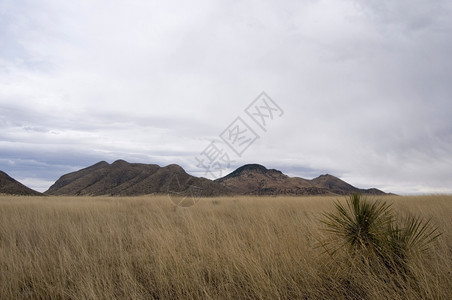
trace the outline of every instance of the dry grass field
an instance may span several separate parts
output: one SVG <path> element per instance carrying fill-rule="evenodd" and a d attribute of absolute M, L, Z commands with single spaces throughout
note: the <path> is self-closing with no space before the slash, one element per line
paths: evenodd
<path fill-rule="evenodd" d="M 0 196 L 0 299 L 452 299 L 452 196 L 386 197 L 382 199 L 392 203 L 397 214 L 413 213 L 431 220 L 443 234 L 436 241 L 432 250 L 412 259 L 409 266 L 409 276 L 354 265 L 345 252 L 333 258 L 324 253 L 318 242 L 328 237 L 321 224 L 322 213 L 334 210 L 334 200 L 345 200 L 339 197 L 265 197 L 205 198 L 191 208 L 176 208 L 166 196 L 131 197 L 28 197 Z"/>

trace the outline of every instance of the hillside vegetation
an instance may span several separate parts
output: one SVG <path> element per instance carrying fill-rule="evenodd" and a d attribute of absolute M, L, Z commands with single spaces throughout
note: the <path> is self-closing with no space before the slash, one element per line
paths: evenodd
<path fill-rule="evenodd" d="M 395 211 L 400 217 L 409 213 L 428 219 L 443 233 L 435 242 L 433 249 L 410 259 L 406 273 L 402 274 L 383 269 L 377 270 L 366 264 L 352 265 L 345 252 L 330 257 L 321 246 L 330 233 L 323 229 L 321 220 L 325 212 L 334 211 L 336 199 L 345 203 L 344 197 L 230 197 L 202 198 L 197 205 L 189 208 L 175 207 L 166 196 L 138 197 L 34 197 L 0 196 L 0 298 L 5 299 L 452 299 L 452 196 L 397 197 L 393 196 L 379 197 L 392 204 Z"/>

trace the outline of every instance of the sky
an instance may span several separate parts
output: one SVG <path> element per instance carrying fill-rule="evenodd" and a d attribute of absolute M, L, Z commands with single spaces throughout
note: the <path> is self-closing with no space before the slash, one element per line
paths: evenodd
<path fill-rule="evenodd" d="M 191 175 L 212 178 L 223 176 L 243 164 L 256 163 L 280 170 L 286 174 L 311 179 L 327 172 L 361 188 L 373 187 L 399 194 L 452 193 L 452 1 L 409 0 L 380 1 L 376 0 L 195 1 L 118 1 L 0 0 L 0 169 L 26 185 L 39 191 L 45 191 L 61 176 L 103 160 L 111 163 L 118 159 L 134 162 L 164 165 L 178 163 Z"/>

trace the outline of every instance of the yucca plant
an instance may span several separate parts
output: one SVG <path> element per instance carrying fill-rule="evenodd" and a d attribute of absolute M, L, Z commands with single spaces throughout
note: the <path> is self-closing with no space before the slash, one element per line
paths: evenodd
<path fill-rule="evenodd" d="M 353 256 L 358 255 L 368 263 L 382 265 L 392 271 L 406 271 L 406 265 L 410 256 L 428 250 L 434 240 L 440 236 L 438 228 L 433 226 L 429 220 L 423 220 L 419 217 L 408 216 L 400 222 L 397 221 L 393 212 L 392 205 L 382 201 L 370 201 L 359 194 L 354 194 L 347 197 L 345 205 L 339 202 L 335 203 L 335 211 L 330 213 L 324 213 L 321 221 L 324 225 L 324 230 L 332 234 L 326 240 L 322 241 L 322 245 L 328 254 L 333 255 L 340 249 L 345 249 Z"/>
<path fill-rule="evenodd" d="M 370 202 L 365 199 L 359 194 L 353 194 L 348 197 L 345 205 L 339 202 L 335 203 L 336 211 L 331 213 L 325 213 L 322 222 L 325 226 L 325 230 L 333 234 L 329 240 L 325 242 L 326 250 L 333 255 L 338 249 L 345 247 L 353 252 L 359 251 L 374 252 L 380 252 L 383 245 L 384 238 L 386 234 L 386 228 L 392 223 L 393 219 L 391 205 L 384 202 Z"/>
<path fill-rule="evenodd" d="M 387 242 L 388 254 L 390 254 L 392 261 L 398 268 L 405 269 L 408 262 L 409 257 L 418 255 L 429 250 L 432 245 L 433 241 L 437 239 L 440 235 L 438 228 L 433 225 L 430 220 L 424 220 L 417 216 L 407 215 L 400 224 L 396 222 L 392 223 L 388 229 Z"/>

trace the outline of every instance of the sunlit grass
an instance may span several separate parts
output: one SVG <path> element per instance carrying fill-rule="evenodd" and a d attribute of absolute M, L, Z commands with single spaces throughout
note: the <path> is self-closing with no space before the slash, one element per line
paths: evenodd
<path fill-rule="evenodd" d="M 328 258 L 317 245 L 330 234 L 323 231 L 321 221 L 323 213 L 335 210 L 335 200 L 345 203 L 343 197 L 222 197 L 201 199 L 197 205 L 189 208 L 176 208 L 166 196 L 121 198 L 109 197 L 19 197 L 1 196 L 0 201 L 0 298 L 6 299 L 274 299 L 452 299 L 452 243 L 451 232 L 452 196 L 386 197 L 385 201 L 392 204 L 395 214 L 402 216 L 413 214 L 429 220 L 444 233 L 435 243 L 434 248 L 425 255 L 418 255 L 410 266 L 410 275 L 417 280 L 388 280 L 373 270 L 362 269 L 358 272 L 351 272 L 350 261 L 343 252 L 334 260 Z"/>

